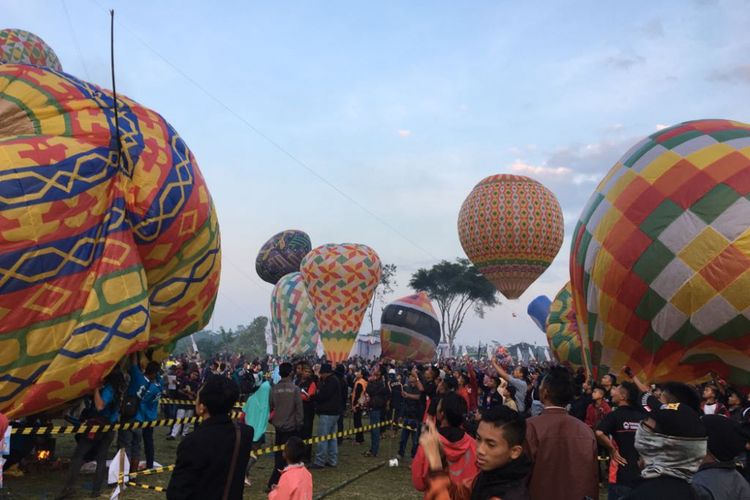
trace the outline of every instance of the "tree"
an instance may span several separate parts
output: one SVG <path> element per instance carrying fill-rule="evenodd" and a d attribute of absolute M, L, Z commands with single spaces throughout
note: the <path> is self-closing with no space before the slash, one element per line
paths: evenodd
<path fill-rule="evenodd" d="M 468 312 L 472 309 L 480 318 L 484 317 L 485 308 L 490 308 L 500 304 L 497 295 L 497 290 L 467 259 L 459 258 L 454 262 L 444 260 L 429 269 L 421 268 L 412 275 L 409 286 L 417 291 L 424 291 L 436 302 L 441 316 L 441 322 L 442 340 L 452 347 L 456 336 L 462 325 Z"/>
<path fill-rule="evenodd" d="M 238 326 L 236 330 L 237 333 L 228 347 L 235 352 L 240 352 L 244 353 L 246 357 L 253 358 L 265 357 L 267 346 L 265 334 L 269 319 L 265 316 L 258 316 L 247 326 Z"/>
<path fill-rule="evenodd" d="M 367 315 L 371 326 L 371 332 L 374 332 L 374 315 L 376 304 L 380 304 L 380 310 L 382 311 L 385 301 L 385 297 L 393 292 L 393 287 L 397 285 L 395 278 L 397 267 L 395 264 L 385 264 L 382 268 L 380 281 L 376 287 L 373 297 L 368 307 Z"/>

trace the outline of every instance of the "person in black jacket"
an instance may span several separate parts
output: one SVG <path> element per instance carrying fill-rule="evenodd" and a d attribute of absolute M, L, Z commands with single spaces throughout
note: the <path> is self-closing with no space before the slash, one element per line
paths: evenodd
<path fill-rule="evenodd" d="M 228 414 L 239 397 L 239 388 L 235 382 L 225 377 L 213 375 L 208 377 L 198 394 L 196 404 L 196 414 L 203 417 L 203 422 L 195 431 L 185 437 L 178 446 L 176 464 L 167 489 L 167 500 L 222 500 L 226 488 L 229 500 L 241 500 L 243 496 L 245 472 L 250 456 L 253 439 L 253 429 L 242 423 L 233 422 Z M 235 446 L 239 434 L 239 447 Z"/>
<path fill-rule="evenodd" d="M 318 420 L 318 436 L 336 434 L 338 418 L 342 412 L 341 401 L 341 390 L 338 379 L 333 373 L 332 367 L 328 362 L 321 366 L 319 374 L 320 378 L 320 384 L 314 398 Z M 319 469 L 327 466 L 336 468 L 338 460 L 338 441 L 334 438 L 329 440 L 318 443 L 315 459 L 310 469 Z"/>
<path fill-rule="evenodd" d="M 370 408 L 369 415 L 369 424 L 377 426 L 371 430 L 371 445 L 370 449 L 363 454 L 369 457 L 376 457 L 379 451 L 381 429 L 379 425 L 381 421 L 381 417 L 385 412 L 390 396 L 388 389 L 384 381 L 381 367 L 376 367 L 368 383 L 366 391 L 369 397 L 369 404 Z"/>
<path fill-rule="evenodd" d="M 337 432 L 342 433 L 344 429 L 344 415 L 346 411 L 346 407 L 348 398 L 348 385 L 346 379 L 346 370 L 343 364 L 338 364 L 335 369 L 335 376 L 338 378 L 341 391 L 341 396 L 342 410 L 337 422 Z M 343 442 L 343 435 L 340 435 L 337 439 L 337 444 L 340 446 Z"/>

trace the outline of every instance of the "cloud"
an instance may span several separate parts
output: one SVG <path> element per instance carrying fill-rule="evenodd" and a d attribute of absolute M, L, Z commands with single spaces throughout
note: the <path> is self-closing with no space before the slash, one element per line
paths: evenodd
<path fill-rule="evenodd" d="M 645 58 L 637 55 L 632 57 L 628 56 L 610 56 L 605 59 L 605 63 L 618 69 L 628 70 L 637 64 L 641 64 L 645 62 Z"/>
<path fill-rule="evenodd" d="M 647 38 L 653 39 L 664 38 L 664 32 L 662 24 L 659 19 L 654 19 L 641 26 L 640 30 L 643 35 Z"/>
<path fill-rule="evenodd" d="M 515 173 L 528 173 L 543 176 L 563 176 L 572 173 L 572 169 L 565 167 L 560 167 L 538 166 L 528 164 L 520 160 L 516 160 L 511 166 L 511 170 Z"/>
<path fill-rule="evenodd" d="M 739 83 L 750 84 L 750 64 L 741 64 L 726 70 L 716 70 L 707 77 L 709 81 L 732 83 Z"/>
<path fill-rule="evenodd" d="M 408 137 L 412 135 L 412 131 L 407 129 L 399 129 L 397 132 L 400 137 L 404 138 Z"/>

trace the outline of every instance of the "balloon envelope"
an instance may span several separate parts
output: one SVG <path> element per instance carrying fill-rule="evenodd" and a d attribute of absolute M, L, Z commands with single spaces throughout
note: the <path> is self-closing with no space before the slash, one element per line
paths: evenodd
<path fill-rule="evenodd" d="M 580 335 L 577 322 L 570 281 L 568 282 L 555 297 L 549 309 L 549 314 L 547 318 L 546 334 L 550 349 L 558 362 L 570 365 L 574 370 L 583 366 Z"/>
<path fill-rule="evenodd" d="M 544 332 L 546 329 L 546 321 L 549 313 L 551 302 L 549 298 L 545 296 L 538 296 L 531 302 L 529 304 L 527 308 L 527 312 L 538 328 Z"/>
<path fill-rule="evenodd" d="M 45 67 L 57 71 L 62 71 L 62 67 L 58 58 L 54 51 L 41 38 L 34 34 L 20 29 L 4 29 L 0 31 L 0 63 L 19 64 L 31 65 Z"/>
<path fill-rule="evenodd" d="M 311 249 L 311 239 L 305 232 L 297 230 L 287 230 L 276 234 L 263 245 L 256 258 L 256 271 L 263 280 L 275 285 L 284 275 L 300 271 L 300 264 L 303 258 Z"/>
<path fill-rule="evenodd" d="M 657 132 L 635 145 L 611 169 L 588 201 L 572 237 L 571 274 L 578 321 L 590 367 L 604 372 L 628 365 L 646 381 L 677 380 L 687 382 L 703 379 L 713 370 L 732 384 L 750 387 L 750 194 L 750 125 L 726 120 L 701 120 L 683 123 Z"/>
<path fill-rule="evenodd" d="M 434 358 L 437 346 L 441 338 L 441 329 L 439 321 L 429 298 L 424 291 L 398 299 L 384 308 L 381 318 L 380 336 L 381 340 L 382 356 L 401 361 L 428 362 Z"/>
<path fill-rule="evenodd" d="M 304 257 L 301 266 L 301 271 L 309 297 L 313 305 L 327 359 L 331 362 L 338 362 L 347 359 L 358 334 L 366 309 L 380 280 L 381 274 L 381 262 L 376 252 L 364 245 L 346 243 L 344 244 L 326 244 L 314 249 Z"/>
<path fill-rule="evenodd" d="M 477 184 L 463 203 L 458 217 L 458 231 L 462 247 L 470 260 L 497 288 L 507 299 L 516 299 L 545 271 L 559 251 L 563 238 L 563 218 L 560 206 L 552 192 L 538 182 L 524 176 L 501 174 L 487 177 Z"/>
<path fill-rule="evenodd" d="M 313 309 L 308 296 L 302 276 L 300 272 L 295 272 L 283 276 L 276 284 L 272 293 L 271 304 L 271 325 L 277 344 L 277 351 L 279 355 L 286 355 L 305 354 L 316 350 L 319 332 Z"/>
<path fill-rule="evenodd" d="M 5 64 L 0 66 L 0 99 L 3 103 L 0 124 L 0 220 L 0 411 L 16 417 L 44 411 L 91 392 L 118 361 L 130 352 L 171 343 L 175 339 L 200 329 L 209 319 L 217 293 L 220 270 L 219 228 L 211 199 L 193 155 L 173 128 L 157 113 L 118 95 L 122 159 L 118 161 L 113 98 L 108 92 L 68 75 L 32 66 Z"/>

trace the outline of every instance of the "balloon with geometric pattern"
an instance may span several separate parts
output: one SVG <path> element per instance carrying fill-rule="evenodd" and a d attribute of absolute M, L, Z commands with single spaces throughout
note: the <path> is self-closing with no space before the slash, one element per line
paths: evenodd
<path fill-rule="evenodd" d="M 368 246 L 357 244 L 325 244 L 314 249 L 305 256 L 301 264 L 301 271 L 310 300 L 313 306 L 326 356 L 329 362 L 334 363 L 346 360 L 354 344 L 366 310 L 380 281 L 381 275 L 381 261 L 376 252 Z"/>
<path fill-rule="evenodd" d="M 575 370 L 583 366 L 580 336 L 573 301 L 571 286 L 569 281 L 555 297 L 549 309 L 549 313 L 546 322 L 546 335 L 550 349 L 559 363 L 569 365 Z"/>
<path fill-rule="evenodd" d="M 314 311 L 310 302 L 301 273 L 293 272 L 282 277 L 274 287 L 271 298 L 271 327 L 275 337 L 278 355 L 289 356 L 314 352 L 318 344 L 319 331 Z"/>
<path fill-rule="evenodd" d="M 538 328 L 542 331 L 546 331 L 546 320 L 550 310 L 551 302 L 549 298 L 543 295 L 537 297 L 528 304 L 527 313 Z"/>
<path fill-rule="evenodd" d="M 502 174 L 487 177 L 477 184 L 463 203 L 458 218 L 458 230 L 461 244 L 468 258 L 496 287 L 507 299 L 517 299 L 549 266 L 559 251 L 563 238 L 563 218 L 561 208 L 553 193 L 540 183 L 525 176 Z"/>
<path fill-rule="evenodd" d="M 732 384 L 750 388 L 750 209 L 750 125 L 728 120 L 711 119 L 686 122 L 658 131 L 633 146 L 609 171 L 586 204 L 573 236 L 570 265 L 575 305 L 583 342 L 584 363 L 594 372 L 617 371 L 627 364 L 644 380 L 657 382 L 667 380 L 692 382 L 706 379 L 712 370 Z"/>
<path fill-rule="evenodd" d="M 441 338 L 441 326 L 434 309 L 428 296 L 424 291 L 401 298 L 386 305 L 382 312 L 380 332 L 382 356 L 399 361 L 428 362 L 434 358 L 437 346 Z"/>
<path fill-rule="evenodd" d="M 261 279 L 275 285 L 281 277 L 293 272 L 298 272 L 303 258 L 312 248 L 310 238 L 305 232 L 297 230 L 285 230 L 273 236 L 262 246 L 256 258 L 256 271 Z"/>
<path fill-rule="evenodd" d="M 62 71 L 62 67 L 58 58 L 54 51 L 41 38 L 34 34 L 20 29 L 4 29 L 0 31 L 0 64 L 23 64 L 44 67 L 57 71 Z"/>
<path fill-rule="evenodd" d="M 93 391 L 116 363 L 129 353 L 171 344 L 175 340 L 202 328 L 209 321 L 218 289 L 220 269 L 220 243 L 217 217 L 207 187 L 189 147 L 159 114 L 119 94 L 117 101 L 119 135 L 115 123 L 115 103 L 110 92 L 66 74 L 23 64 L 0 64 L 0 213 L 0 411 L 16 418 L 51 409 Z"/>

